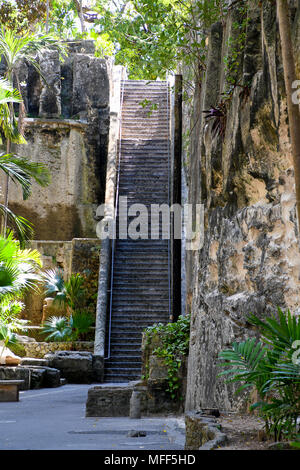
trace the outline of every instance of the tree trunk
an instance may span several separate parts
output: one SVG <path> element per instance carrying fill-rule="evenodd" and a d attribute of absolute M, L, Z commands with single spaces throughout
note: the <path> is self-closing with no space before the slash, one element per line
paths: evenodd
<path fill-rule="evenodd" d="M 293 50 L 289 12 L 288 0 L 277 0 L 277 12 L 279 27 L 284 75 L 285 84 L 287 99 L 288 114 L 290 134 L 290 139 L 292 150 L 294 170 L 295 179 L 296 205 L 298 225 L 298 235 L 299 237 L 300 219 L 300 117 L 299 104 L 295 104 L 292 99 L 293 89 L 292 85 L 296 78 L 296 71 Z"/>
<path fill-rule="evenodd" d="M 46 27 L 45 29 L 47 35 L 49 31 L 49 8 L 50 8 L 49 4 L 50 0 L 47 0 L 46 7 Z"/>
<path fill-rule="evenodd" d="M 79 19 L 80 20 L 82 33 L 86 32 L 86 30 L 84 22 L 84 18 L 82 6 L 82 0 L 75 0 L 75 4 Z"/>

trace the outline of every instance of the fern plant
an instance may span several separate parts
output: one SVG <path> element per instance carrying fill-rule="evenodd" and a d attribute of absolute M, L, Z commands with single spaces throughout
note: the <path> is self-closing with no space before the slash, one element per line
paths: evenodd
<path fill-rule="evenodd" d="M 265 422 L 267 432 L 277 440 L 293 437 L 296 431 L 297 418 L 300 414 L 300 361 L 293 361 L 293 356 L 295 352 L 294 343 L 300 339 L 300 319 L 291 315 L 290 311 L 284 312 L 278 308 L 278 317 L 273 316 L 263 320 L 252 314 L 248 319 L 250 323 L 258 328 L 261 336 L 260 342 L 256 338 L 248 339 L 240 343 L 234 342 L 231 348 L 220 352 L 218 358 L 224 362 L 219 365 L 227 369 L 219 374 L 219 376 L 227 376 L 227 382 L 237 382 L 242 383 L 237 393 L 248 388 L 256 388 L 260 398 L 258 402 L 252 405 L 252 409 L 258 409 Z"/>

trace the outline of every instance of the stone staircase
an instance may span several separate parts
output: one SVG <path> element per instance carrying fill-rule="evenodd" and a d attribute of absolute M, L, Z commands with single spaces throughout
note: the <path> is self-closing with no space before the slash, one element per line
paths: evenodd
<path fill-rule="evenodd" d="M 107 348 L 106 355 L 110 357 L 105 360 L 105 382 L 126 382 L 141 378 L 141 350 L 142 330 L 146 327 L 158 322 L 165 323 L 169 321 L 169 241 L 161 238 L 162 228 L 158 227 L 160 235 L 159 239 L 151 240 L 150 219 L 150 204 L 169 204 L 169 177 L 170 173 L 169 156 L 169 102 L 167 82 L 157 81 L 123 81 L 123 100 L 121 120 L 119 196 L 127 196 L 128 209 L 134 203 L 144 204 L 148 209 L 148 239 L 116 239 L 113 267 L 113 282 L 111 312 L 110 355 Z M 109 319 L 107 321 L 106 344 L 108 347 L 109 327 Z M 120 220 L 117 216 L 117 235 Z M 128 217 L 128 223 L 137 217 Z"/>

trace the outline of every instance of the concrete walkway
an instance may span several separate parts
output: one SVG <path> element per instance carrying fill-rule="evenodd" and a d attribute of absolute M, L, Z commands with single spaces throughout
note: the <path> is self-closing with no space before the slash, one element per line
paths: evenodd
<path fill-rule="evenodd" d="M 174 418 L 144 418 L 137 420 L 126 418 L 85 418 L 85 407 L 88 389 L 94 385 L 66 385 L 59 388 L 34 390 L 20 392 L 20 402 L 0 403 L 0 450 L 139 450 L 182 450 L 184 446 L 184 439 L 183 420 Z M 142 431 L 143 437 L 127 437 L 128 431 Z"/>

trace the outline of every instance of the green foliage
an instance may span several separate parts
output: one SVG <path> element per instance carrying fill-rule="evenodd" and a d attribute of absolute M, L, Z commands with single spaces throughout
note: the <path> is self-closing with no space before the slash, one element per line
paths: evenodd
<path fill-rule="evenodd" d="M 81 311 L 76 311 L 71 315 L 70 320 L 70 326 L 72 330 L 72 336 L 73 340 L 84 340 L 86 339 L 91 327 L 94 323 L 94 317 L 89 312 Z"/>
<path fill-rule="evenodd" d="M 121 64 L 127 67 L 130 78 L 147 79 L 165 78 L 166 72 L 176 70 L 177 63 L 181 62 L 197 70 L 197 63 L 204 64 L 206 46 L 205 42 L 207 30 L 211 24 L 223 17 L 226 13 L 226 6 L 222 0 L 201 0 L 195 1 L 187 0 L 122 0 L 117 3 L 108 0 L 97 0 L 97 9 L 99 16 L 95 22 L 96 28 L 100 34 L 107 34 L 106 38 L 114 45 L 114 53 L 117 64 Z"/>
<path fill-rule="evenodd" d="M 68 306 L 71 312 L 79 310 L 85 306 L 85 298 L 86 292 L 83 286 L 84 282 L 84 278 L 81 274 L 77 273 L 70 276 L 68 280 L 64 280 L 63 271 L 56 269 L 52 269 L 43 273 L 43 277 L 45 285 L 45 294 L 50 295 L 54 297 L 54 301 L 62 304 Z"/>
<path fill-rule="evenodd" d="M 18 33 L 24 32 L 31 28 L 32 29 L 37 22 L 45 19 L 46 13 L 46 0 L 1 0 L 0 11 L 0 23 L 5 24 L 7 28 L 14 30 Z"/>
<path fill-rule="evenodd" d="M 76 19 L 75 6 L 74 1 L 70 0 L 52 0 L 49 18 L 49 32 L 54 34 L 63 39 L 71 39 L 80 37 L 80 32 L 76 24 Z"/>
<path fill-rule="evenodd" d="M 183 399 L 179 396 L 180 388 L 180 381 L 178 376 L 178 372 L 181 366 L 182 358 L 188 354 L 189 346 L 190 320 L 190 315 L 179 316 L 178 321 L 173 323 L 163 324 L 156 324 L 151 327 L 149 327 L 145 330 L 147 341 L 151 341 L 151 336 L 156 333 L 158 333 L 164 346 L 156 348 L 153 352 L 153 354 L 164 359 L 164 363 L 168 366 L 168 387 L 167 391 L 169 392 L 172 399 Z"/>
<path fill-rule="evenodd" d="M 10 329 L 8 325 L 4 325 L 0 324 L 0 341 L 4 342 L 0 351 L 0 358 L 1 358 L 5 348 L 9 347 L 8 346 L 16 343 L 16 337 L 12 330 Z"/>
<path fill-rule="evenodd" d="M 26 351 L 22 343 L 19 343 L 17 342 L 9 345 L 9 349 L 16 355 L 20 357 L 26 357 Z"/>
<path fill-rule="evenodd" d="M 18 129 L 18 125 L 17 120 L 14 114 L 15 113 L 11 113 L 11 105 L 14 103 L 22 103 L 22 98 L 18 90 L 13 88 L 8 80 L 0 78 L 0 144 L 4 143 L 5 139 L 9 139 L 11 142 L 18 143 L 25 143 L 25 139 L 20 133 Z"/>
<path fill-rule="evenodd" d="M 235 7 L 234 15 L 235 13 L 235 20 L 232 24 L 232 31 L 227 43 L 228 47 L 228 54 L 223 58 L 224 64 L 226 85 L 224 95 L 230 98 L 236 86 L 242 86 L 239 79 L 242 69 L 242 59 L 246 44 L 246 33 L 249 20 L 248 15 L 248 2 L 239 2 Z"/>
<path fill-rule="evenodd" d="M 30 288 L 35 288 L 41 279 L 38 273 L 38 271 L 41 266 L 40 254 L 37 250 L 21 249 L 20 242 L 14 239 L 12 233 L 8 233 L 6 238 L 0 236 L 0 302 L 1 306 L 5 302 L 10 302 L 20 297 Z"/>
<path fill-rule="evenodd" d="M 237 393 L 248 388 L 256 387 L 261 400 L 252 405 L 252 409 L 258 409 L 265 422 L 267 432 L 278 440 L 282 438 L 289 438 L 295 434 L 297 418 L 300 414 L 300 361 L 295 359 L 295 345 L 300 345 L 300 319 L 291 315 L 290 310 L 285 313 L 278 309 L 278 319 L 274 316 L 263 320 L 252 314 L 248 320 L 253 325 L 258 327 L 262 340 L 250 339 L 240 343 L 233 343 L 232 348 L 221 352 L 218 357 L 224 362 L 220 365 L 227 368 L 220 376 L 228 376 L 228 382 L 239 382 L 243 385 L 238 389 Z"/>
<path fill-rule="evenodd" d="M 42 330 L 42 334 L 48 334 L 45 341 L 53 341 L 58 342 L 65 341 L 69 341 L 72 334 L 72 331 L 69 324 L 67 317 L 63 317 L 51 316 L 44 323 Z"/>

